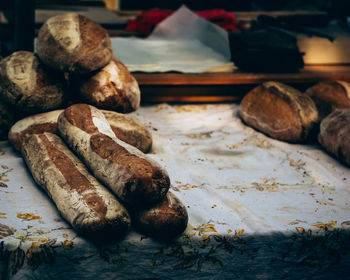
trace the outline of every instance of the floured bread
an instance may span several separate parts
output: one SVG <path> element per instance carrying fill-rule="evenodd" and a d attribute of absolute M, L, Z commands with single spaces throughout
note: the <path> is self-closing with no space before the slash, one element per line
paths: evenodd
<path fill-rule="evenodd" d="M 101 110 L 101 111 L 107 120 L 111 127 L 117 138 L 137 148 L 145 153 L 149 152 L 152 146 L 152 135 L 148 129 L 141 123 L 137 119 L 125 114 L 119 113 L 113 111 L 105 110 Z"/>
<path fill-rule="evenodd" d="M 350 108 L 350 83 L 342 81 L 322 81 L 307 89 L 305 93 L 311 97 L 314 101 L 316 105 L 319 112 L 320 121 L 321 120 L 336 109 Z"/>
<path fill-rule="evenodd" d="M 154 160 L 143 153 L 134 147 L 116 138 L 114 133 L 102 112 L 90 105 L 84 104 L 76 104 L 67 108 L 59 115 L 57 126 L 60 135 L 84 162 L 98 179 L 111 189 L 119 198 L 122 201 L 131 206 L 142 206 L 147 207 L 161 201 L 165 196 L 170 186 L 170 179 L 168 174 L 164 168 Z"/>
<path fill-rule="evenodd" d="M 122 113 L 126 113 L 134 111 L 140 106 L 140 90 L 137 81 L 128 70 L 126 66 L 122 62 L 115 58 L 109 63 L 109 64 L 93 75 L 89 77 L 84 76 L 72 77 L 72 83 L 77 90 L 77 92 L 80 92 L 80 97 L 84 103 L 87 103 L 101 109 L 106 109 L 116 111 Z"/>
<path fill-rule="evenodd" d="M 132 215 L 132 223 L 135 228 L 140 232 L 146 235 L 153 237 L 157 239 L 165 240 L 169 240 L 174 238 L 178 236 L 186 229 L 188 221 L 188 214 L 185 206 L 173 193 L 169 191 L 164 199 L 159 203 L 149 208 L 145 209 L 135 209 L 131 211 Z"/>
<path fill-rule="evenodd" d="M 328 152 L 334 156 L 340 161 L 350 166 L 350 107 L 345 109 L 337 110 L 333 112 L 323 119 L 320 125 L 320 132 L 318 138 L 319 142 Z"/>
<path fill-rule="evenodd" d="M 318 114 L 316 106 L 311 98 L 292 87 L 278 82 L 266 82 L 251 90 L 242 100 L 239 107 L 239 114 L 246 124 L 276 139 L 291 142 L 301 142 L 308 139 L 316 124 L 318 119 Z"/>
<path fill-rule="evenodd" d="M 57 121 L 59 114 L 64 110 L 58 110 L 32 115 L 21 119 L 15 123 L 11 111 L 6 108 L 9 106 L 3 106 L 0 102 L 0 113 L 2 117 L 0 124 L 2 134 L 6 137 L 8 131 L 8 138 L 15 149 L 19 151 L 23 142 L 29 135 L 49 132 L 57 135 Z M 152 136 L 149 130 L 136 119 L 128 115 L 106 110 L 101 110 L 110 125 L 117 138 L 135 147 L 145 153 L 151 149 L 152 143 Z"/>
<path fill-rule="evenodd" d="M 3 59 L 0 63 L 0 95 L 5 101 L 21 111 L 29 113 L 37 113 L 52 110 L 61 106 L 65 100 L 65 82 L 63 74 L 53 71 L 42 64 L 34 53 L 26 51 L 18 51 Z"/>
<path fill-rule="evenodd" d="M 22 119 L 16 122 L 11 128 L 8 134 L 8 138 L 11 143 L 16 150 L 20 151 L 21 147 L 25 140 L 28 136 L 33 134 L 50 133 L 57 134 L 57 121 L 59 114 L 64 110 L 55 110 L 49 112 L 32 115 Z"/>
<path fill-rule="evenodd" d="M 102 26 L 86 17 L 75 13 L 65 13 L 48 19 L 39 30 L 36 45 L 37 53 L 43 62 L 53 68 L 61 70 L 65 72 L 80 73 L 87 73 L 103 67 L 113 58 L 113 51 L 108 33 Z"/>

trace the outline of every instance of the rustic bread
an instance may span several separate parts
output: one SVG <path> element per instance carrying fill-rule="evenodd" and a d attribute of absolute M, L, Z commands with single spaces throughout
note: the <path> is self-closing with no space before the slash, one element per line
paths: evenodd
<path fill-rule="evenodd" d="M 165 197 L 170 185 L 170 180 L 166 171 L 156 162 L 134 147 L 118 139 L 113 132 L 103 113 L 94 107 L 86 104 L 75 104 L 65 109 L 60 115 L 58 119 L 58 129 L 61 136 L 86 164 L 96 177 L 106 185 L 124 202 L 131 206 L 140 205 L 145 205 L 145 207 L 160 201 Z"/>
<path fill-rule="evenodd" d="M 146 235 L 157 239 L 164 240 L 169 240 L 174 238 L 178 236 L 186 229 L 188 221 L 188 216 L 186 208 L 183 204 L 174 194 L 169 191 L 166 196 L 161 202 L 154 206 L 148 209 L 137 209 L 131 210 L 132 216 L 132 223 L 136 230 Z"/>
<path fill-rule="evenodd" d="M 42 26 L 39 30 L 36 45 L 36 50 L 41 60 L 50 67 L 61 70 L 65 72 L 80 73 L 87 73 L 103 67 L 110 62 L 113 56 L 113 51 L 110 39 L 106 30 L 99 24 L 84 16 L 74 13 L 65 13 L 49 18 Z"/>
<path fill-rule="evenodd" d="M 64 110 L 55 110 L 49 112 L 32 115 L 22 119 L 16 122 L 11 128 L 8 134 L 8 139 L 11 143 L 14 148 L 19 151 L 21 150 L 21 145 L 29 135 L 36 134 L 40 134 L 46 132 L 57 134 L 57 121 L 59 114 Z"/>
<path fill-rule="evenodd" d="M 152 135 L 148 129 L 135 118 L 131 116 L 107 110 L 101 110 L 111 127 L 117 138 L 139 149 L 144 153 L 149 152 L 152 146 Z"/>
<path fill-rule="evenodd" d="M 48 132 L 58 134 L 57 127 L 57 121 L 59 114 L 64 110 L 57 110 L 39 114 L 29 116 L 14 123 L 13 119 L 10 119 L 12 111 L 8 111 L 6 105 L 3 109 L 0 102 L 0 114 L 4 114 L 0 121 L 1 132 L 7 137 L 8 132 L 8 139 L 16 150 L 20 151 L 21 144 L 28 135 Z M 102 112 L 111 126 L 112 130 L 119 139 L 133 146 L 146 153 L 151 149 L 152 143 L 152 136 L 148 129 L 136 119 L 128 115 L 106 110 L 102 110 Z"/>
<path fill-rule="evenodd" d="M 305 93 L 313 99 L 317 107 L 319 114 L 320 121 L 321 120 L 336 109 L 350 108 L 350 83 L 342 81 L 321 81 L 307 89 Z"/>
<path fill-rule="evenodd" d="M 11 54 L 0 62 L 0 95 L 6 102 L 14 106 L 18 110 L 29 113 L 39 113 L 55 109 L 61 106 L 65 100 L 65 81 L 62 73 L 57 73 L 46 67 L 42 64 L 34 53 L 26 51 L 19 51 Z"/>
<path fill-rule="evenodd" d="M 73 86 L 79 94 L 80 99 L 82 102 L 90 104 L 98 108 L 111 110 L 123 113 L 131 112 L 137 110 L 140 104 L 140 90 L 137 81 L 122 62 L 115 58 L 111 60 L 112 61 L 99 71 L 91 75 L 71 76 L 71 82 Z"/>
<path fill-rule="evenodd" d="M 253 89 L 245 95 L 240 104 L 239 109 L 239 114 L 245 123 L 262 132 L 270 136 L 279 140 L 291 142 L 302 142 L 308 139 L 313 131 L 318 119 L 318 114 L 316 106 L 311 98 L 292 87 L 278 82 L 271 81 L 262 84 Z"/>
<path fill-rule="evenodd" d="M 320 125 L 320 130 L 318 138 L 319 142 L 328 152 L 334 156 L 340 161 L 350 166 L 350 108 L 343 109 L 337 110 L 333 112 L 323 119 Z"/>
<path fill-rule="evenodd" d="M 48 195 L 52 200 L 61 214 L 72 226 L 79 234 L 95 240 L 118 239 L 124 236 L 128 230 L 130 225 L 130 217 L 127 211 L 109 191 L 103 186 L 88 172 L 86 168 L 67 147 L 58 136 L 50 133 L 34 134 L 27 137 L 22 147 L 22 155 L 36 182 Z"/>

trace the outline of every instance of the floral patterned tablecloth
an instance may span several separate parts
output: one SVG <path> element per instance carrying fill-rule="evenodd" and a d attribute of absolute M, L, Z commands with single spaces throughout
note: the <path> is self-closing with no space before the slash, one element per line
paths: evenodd
<path fill-rule="evenodd" d="M 106 245 L 94 244 L 78 236 L 61 217 L 48 197 L 36 186 L 21 157 L 5 142 L 0 142 L 0 279 L 327 279 L 349 279 L 350 251 L 350 170 L 328 155 L 317 145 L 289 144 L 274 140 L 244 125 L 238 117 L 237 104 L 177 105 L 160 104 L 142 107 L 131 115 L 136 117 L 152 131 L 154 144 L 149 155 L 165 167 L 170 176 L 172 184 L 171 190 L 186 204 L 189 215 L 189 222 L 186 232 L 176 240 L 168 243 L 159 242 L 132 231 L 121 242 Z"/>

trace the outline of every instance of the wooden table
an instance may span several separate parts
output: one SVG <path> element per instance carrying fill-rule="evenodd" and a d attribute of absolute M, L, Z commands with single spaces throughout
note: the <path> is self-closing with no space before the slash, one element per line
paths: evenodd
<path fill-rule="evenodd" d="M 171 73 L 133 73 L 138 82 L 141 89 L 143 103 L 156 102 L 238 102 L 248 91 L 262 82 L 274 80 L 288 84 L 297 88 L 303 91 L 308 87 L 322 80 L 335 80 L 350 81 L 350 65 L 320 65 L 318 66 L 305 66 L 301 71 L 293 73 L 250 73 L 237 70 L 232 73 L 205 73 L 193 74 Z"/>

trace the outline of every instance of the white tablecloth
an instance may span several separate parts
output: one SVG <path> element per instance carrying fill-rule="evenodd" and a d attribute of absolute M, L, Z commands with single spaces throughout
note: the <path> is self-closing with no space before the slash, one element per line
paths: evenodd
<path fill-rule="evenodd" d="M 106 245 L 96 245 L 78 236 L 61 217 L 48 197 L 35 185 L 20 156 L 14 152 L 7 142 L 0 142 L 0 279 L 77 279 L 349 279 L 348 268 L 350 264 L 350 170 L 325 153 L 319 146 L 290 144 L 274 140 L 244 125 L 237 115 L 237 104 L 190 105 L 172 106 L 162 104 L 142 107 L 131 115 L 136 117 L 152 131 L 154 143 L 150 156 L 166 168 L 172 183 L 172 190 L 186 205 L 189 215 L 189 222 L 186 232 L 176 240 L 169 243 L 158 242 L 132 231 L 118 243 Z"/>

